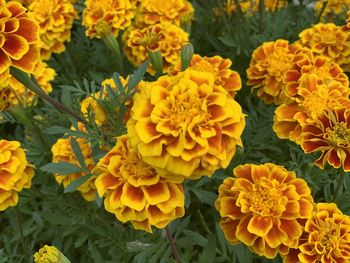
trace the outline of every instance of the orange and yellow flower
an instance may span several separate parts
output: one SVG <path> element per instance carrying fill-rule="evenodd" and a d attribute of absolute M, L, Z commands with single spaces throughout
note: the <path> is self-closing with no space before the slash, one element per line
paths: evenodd
<path fill-rule="evenodd" d="M 233 98 L 239 89 L 240 90 L 242 86 L 240 75 L 237 72 L 230 69 L 232 62 L 230 59 L 225 59 L 219 56 L 210 57 L 202 56 L 195 54 L 192 59 L 188 67 L 194 70 L 202 72 L 207 72 L 213 74 L 215 81 L 215 85 L 219 85 L 223 87 Z M 176 75 L 182 71 L 181 66 L 181 61 L 179 61 L 175 67 L 170 70 L 169 75 Z"/>
<path fill-rule="evenodd" d="M 265 42 L 254 51 L 252 55 L 252 59 L 247 70 L 247 76 L 248 78 L 247 85 L 252 86 L 252 91 L 257 90 L 257 96 L 262 99 L 265 103 L 269 104 L 273 103 L 278 104 L 289 102 L 290 100 L 286 95 L 284 91 L 285 87 L 284 81 L 285 73 L 293 68 L 294 59 L 297 53 L 303 51 L 303 48 L 299 45 L 291 45 L 285 40 L 280 39 L 274 42 Z"/>
<path fill-rule="evenodd" d="M 1 171 L 0 180 L 0 211 L 4 211 L 9 207 L 17 205 L 19 199 L 18 194 L 24 188 L 31 188 L 31 181 L 34 174 L 34 166 L 28 163 L 25 153 L 24 149 L 22 149 L 19 142 L 15 141 L 0 140 L 0 173 Z"/>
<path fill-rule="evenodd" d="M 335 203 L 318 203 L 311 217 L 306 220 L 304 231 L 302 237 L 299 241 L 299 248 L 291 250 L 291 253 L 286 256 L 284 260 L 285 263 L 309 263 L 314 262 L 327 263 L 331 262 L 342 263 L 350 262 L 350 218 L 348 215 L 344 215 L 337 207 Z"/>
<path fill-rule="evenodd" d="M 125 42 L 125 52 L 130 62 L 137 67 L 148 59 L 148 51 L 155 52 L 160 51 L 163 61 L 163 72 L 168 72 L 169 68 L 177 63 L 180 57 L 180 52 L 183 45 L 188 42 L 188 34 L 181 27 L 170 24 L 154 24 L 141 29 L 133 28 L 124 32 L 123 38 Z M 154 74 L 154 70 L 151 66 L 147 70 L 152 74 Z"/>
<path fill-rule="evenodd" d="M 39 251 L 34 254 L 34 263 L 70 263 L 70 262 L 59 249 L 54 246 L 44 245 L 43 247 L 39 249 Z"/>
<path fill-rule="evenodd" d="M 88 0 L 84 2 L 86 6 L 83 12 L 83 19 L 82 23 L 86 28 L 86 35 L 91 38 L 101 38 L 107 34 L 111 33 L 115 36 L 117 36 L 120 30 L 124 30 L 131 25 L 131 22 L 134 17 L 134 7 L 130 0 Z"/>
<path fill-rule="evenodd" d="M 233 171 L 234 177 L 230 177 L 226 178 L 219 188 L 219 196 L 215 203 L 216 208 L 220 214 L 220 225 L 224 233 L 227 240 L 233 244 L 241 242 L 248 246 L 251 250 L 259 255 L 272 259 L 279 253 L 283 255 L 287 254 L 290 248 L 297 248 L 298 244 L 298 240 L 302 233 L 302 227 L 298 220 L 310 217 L 313 209 L 313 200 L 311 196 L 311 192 L 307 184 L 303 179 L 297 178 L 294 172 L 287 171 L 284 167 L 270 163 L 260 165 L 248 164 L 237 166 Z"/>
<path fill-rule="evenodd" d="M 342 67 L 344 71 L 350 71 L 350 34 L 344 30 L 343 30 L 341 26 L 338 26 L 332 23 L 322 24 L 324 23 L 320 23 L 315 25 L 310 28 L 306 29 L 299 34 L 299 43 L 304 46 L 312 50 L 313 53 L 317 55 L 322 55 L 338 64 Z"/>
<path fill-rule="evenodd" d="M 10 65 L 16 67 L 30 74 L 34 69 L 35 65 L 39 59 L 40 55 L 39 48 L 39 28 L 35 22 L 27 16 L 26 9 L 19 2 L 0 0 L 0 19 L 1 17 L 0 26 L 0 82 L 2 86 L 6 86 L 6 81 L 8 78 Z"/>
<path fill-rule="evenodd" d="M 338 107 L 350 107 L 350 102 L 349 98 L 350 89 L 344 86 L 339 82 L 335 80 L 321 81 L 320 80 L 317 75 L 311 74 L 301 82 L 298 89 L 298 93 L 294 102 L 287 104 L 283 104 L 277 107 L 275 111 L 273 128 L 278 137 L 282 139 L 288 139 L 299 144 L 301 143 L 302 131 L 302 126 L 316 119 L 324 110 L 337 108 Z"/>
<path fill-rule="evenodd" d="M 213 74 L 188 69 L 174 77 L 166 76 L 160 77 L 157 81 L 148 83 L 141 92 L 135 95 L 134 105 L 131 111 L 131 117 L 127 124 L 129 138 L 132 146 L 138 149 L 144 161 L 157 169 L 165 171 L 167 176 L 180 182 L 185 178 L 197 179 L 202 176 L 211 176 L 217 169 L 227 167 L 235 153 L 237 145 L 241 146 L 241 135 L 245 125 L 244 115 L 239 104 L 231 98 L 223 87 L 215 85 L 215 80 Z"/>
<path fill-rule="evenodd" d="M 320 13 L 324 2 L 328 2 L 327 3 L 325 10 L 323 12 L 322 18 L 328 18 L 328 20 L 332 20 L 334 18 L 334 14 L 338 15 L 341 14 L 345 13 L 346 11 L 350 9 L 350 1 L 348 0 L 329 0 L 327 1 L 323 0 L 319 0 L 315 2 L 314 9 L 316 11 L 317 15 Z"/>
<path fill-rule="evenodd" d="M 75 165 L 80 166 L 79 162 L 76 157 L 73 150 L 71 143 L 71 138 L 75 139 L 79 146 L 83 155 L 85 163 L 87 167 L 90 171 L 95 167 L 95 163 L 93 159 L 91 145 L 86 139 L 82 138 L 76 138 L 69 136 L 70 137 L 58 139 L 51 149 L 53 162 L 67 162 Z M 81 193 L 85 200 L 90 201 L 94 200 L 96 196 L 95 175 L 76 188 Z M 63 184 L 65 188 L 71 183 L 75 180 L 83 176 L 87 176 L 87 172 L 79 172 L 66 175 L 54 174 L 56 180 L 59 184 Z M 80 131 L 85 131 L 85 127 L 82 123 L 78 123 L 78 127 Z"/>
<path fill-rule="evenodd" d="M 184 195 L 183 188 L 181 184 L 171 182 L 161 177 L 154 168 L 143 162 L 140 156 L 129 144 L 127 135 L 123 135 L 118 138 L 117 143 L 99 162 L 93 172 L 97 175 L 96 186 L 99 195 L 105 197 L 104 201 L 105 209 L 109 212 L 114 213 L 118 220 L 124 223 L 130 221 L 135 229 L 144 230 L 148 232 L 152 232 L 152 226 L 159 228 L 164 228 L 172 221 L 184 215 Z"/>
<path fill-rule="evenodd" d="M 239 2 L 242 12 L 245 14 L 251 15 L 259 11 L 259 0 L 244 0 L 246 1 L 241 1 Z M 277 9 L 280 9 L 287 6 L 288 2 L 289 1 L 283 0 L 279 0 L 281 1 L 275 0 L 267 0 L 265 1 L 264 2 L 266 11 L 273 11 Z M 225 4 L 224 8 L 228 15 L 231 16 L 232 14 L 233 13 L 237 12 L 236 4 L 235 1 L 231 0 L 227 0 L 226 4 Z"/>
<path fill-rule="evenodd" d="M 41 50 L 41 57 L 46 60 L 50 58 L 52 53 L 62 53 L 65 49 L 64 42 L 70 41 L 71 35 L 71 29 L 73 25 L 74 18 L 78 17 L 73 5 L 70 0 L 35 0 L 37 1 L 32 1 L 28 8 L 28 16 L 39 24 L 40 28 Z"/>
<path fill-rule="evenodd" d="M 194 10 L 191 3 L 186 0 L 169 0 L 165 1 L 151 0 L 145 0 L 141 1 L 138 7 L 138 13 L 136 17 L 136 23 L 139 29 L 147 25 L 151 25 L 159 23 L 162 24 L 172 24 L 180 26 L 183 17 L 193 17 Z"/>
<path fill-rule="evenodd" d="M 338 108 L 332 109 L 325 111 L 321 114 L 318 117 L 315 121 L 307 124 L 302 128 L 302 139 L 301 146 L 305 153 L 321 152 L 320 156 L 314 163 L 322 169 L 327 162 L 335 168 L 339 168 L 341 167 L 346 171 L 350 171 L 350 108 L 344 108 L 340 107 Z"/>

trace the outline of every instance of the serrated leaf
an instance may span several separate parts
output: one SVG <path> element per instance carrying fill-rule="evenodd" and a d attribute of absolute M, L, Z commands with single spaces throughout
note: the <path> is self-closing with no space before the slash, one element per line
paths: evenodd
<path fill-rule="evenodd" d="M 56 173 L 62 175 L 66 175 L 79 172 L 83 172 L 84 170 L 84 169 L 78 166 L 71 163 L 61 161 L 59 162 L 55 162 L 49 163 L 41 167 L 40 170 L 50 173 Z"/>
<path fill-rule="evenodd" d="M 44 133 L 49 134 L 59 134 L 66 133 L 68 129 L 63 127 L 57 126 L 52 126 L 50 127 L 45 129 L 44 132 Z"/>
<path fill-rule="evenodd" d="M 200 257 L 199 258 L 199 262 L 204 263 L 213 263 L 215 259 L 216 251 L 216 240 L 214 236 L 209 237 L 209 238 L 207 243 L 203 250 L 203 251 Z"/>
<path fill-rule="evenodd" d="M 77 179 L 72 182 L 64 189 L 64 193 L 67 193 L 75 191 L 76 189 L 77 188 L 88 180 L 93 176 L 92 174 L 88 174 L 86 175 L 81 177 Z"/>
<path fill-rule="evenodd" d="M 130 78 L 128 82 L 128 86 L 129 90 L 133 90 L 142 79 L 146 72 L 149 62 L 150 61 L 146 61 L 137 68 L 134 72 Z"/>
<path fill-rule="evenodd" d="M 79 145 L 75 138 L 71 137 L 70 144 L 71 142 L 72 149 L 77 160 L 82 168 L 84 168 L 87 172 L 89 171 L 87 166 L 85 162 L 83 154 Z"/>

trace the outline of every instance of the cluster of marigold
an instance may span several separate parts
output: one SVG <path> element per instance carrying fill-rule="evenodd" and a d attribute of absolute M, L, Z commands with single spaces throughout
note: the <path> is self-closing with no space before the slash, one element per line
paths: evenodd
<path fill-rule="evenodd" d="M 325 24 L 319 23 L 301 32 L 299 40 L 292 44 L 282 39 L 264 43 L 253 52 L 250 65 L 247 70 L 248 84 L 266 104 L 276 104 L 273 128 L 279 138 L 291 140 L 299 144 L 306 153 L 320 152 L 320 156 L 315 163 L 322 169 L 327 162 L 335 168 L 341 168 L 345 171 L 350 171 L 350 118 L 349 83 L 348 78 L 344 72 L 349 70 L 350 54 L 350 36 L 347 26 L 337 26 L 331 23 Z M 282 167 L 271 164 L 255 165 L 248 164 L 234 168 L 235 178 L 227 178 L 219 189 L 219 197 L 215 204 L 222 218 L 220 223 L 227 239 L 232 243 L 243 242 L 254 252 L 268 258 L 274 258 L 278 253 L 284 258 L 284 262 L 350 262 L 350 217 L 343 214 L 334 203 L 314 203 L 307 185 L 304 180 L 297 178 L 294 172 L 290 172 Z"/>

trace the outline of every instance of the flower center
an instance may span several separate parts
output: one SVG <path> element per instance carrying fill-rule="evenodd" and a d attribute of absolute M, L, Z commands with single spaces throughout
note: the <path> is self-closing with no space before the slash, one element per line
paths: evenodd
<path fill-rule="evenodd" d="M 143 36 L 139 41 L 140 45 L 147 46 L 151 46 L 157 43 L 161 40 L 159 36 L 156 32 L 149 32 L 149 33 Z"/>
<path fill-rule="evenodd" d="M 339 240 L 340 234 L 340 226 L 334 223 L 326 222 L 321 222 L 323 221 L 319 222 L 320 226 L 319 237 L 319 241 L 315 243 L 316 247 L 316 250 L 323 251 L 323 249 L 331 253 L 332 251 L 338 247 Z"/>
<path fill-rule="evenodd" d="M 324 139 L 325 139 L 335 146 L 348 146 L 350 143 L 350 129 L 348 128 L 346 123 L 342 122 L 341 123 L 337 123 L 333 128 L 329 127 L 326 129 L 326 133 L 324 135 Z"/>
<path fill-rule="evenodd" d="M 215 74 L 215 72 L 213 68 L 212 63 L 211 65 L 208 61 L 202 60 L 200 61 L 191 67 L 195 70 L 203 72 L 209 72 Z"/>
<path fill-rule="evenodd" d="M 134 152 L 130 151 L 126 157 L 125 165 L 129 168 L 126 169 L 130 172 L 128 173 L 131 174 L 137 177 L 143 178 L 141 177 L 147 177 L 152 174 L 154 174 L 154 171 L 152 167 L 144 163 L 136 152 Z"/>
<path fill-rule="evenodd" d="M 274 53 L 270 58 L 267 66 L 269 75 L 270 75 L 274 76 L 277 80 L 282 81 L 285 72 L 289 70 L 291 68 L 293 59 L 293 54 L 289 54 L 284 48 L 277 48 Z"/>
<path fill-rule="evenodd" d="M 111 29 L 109 24 L 105 21 L 104 22 L 103 20 L 98 22 L 95 28 L 96 32 L 99 36 L 103 36 L 107 34 L 110 30 Z"/>

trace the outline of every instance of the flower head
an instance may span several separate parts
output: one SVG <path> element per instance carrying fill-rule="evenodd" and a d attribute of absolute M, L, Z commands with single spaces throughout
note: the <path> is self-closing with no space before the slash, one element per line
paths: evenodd
<path fill-rule="evenodd" d="M 31 188 L 31 181 L 34 174 L 34 166 L 30 165 L 26 159 L 25 151 L 21 148 L 19 142 L 15 141 L 0 140 L 0 211 L 5 211 L 8 207 L 15 206 L 18 202 L 18 193 L 24 188 Z"/>
<path fill-rule="evenodd" d="M 128 144 L 128 136 L 119 136 L 116 144 L 99 162 L 93 172 L 98 176 L 96 180 L 96 187 L 99 195 L 105 197 L 104 201 L 105 209 L 110 212 L 115 214 L 118 220 L 122 222 L 130 221 L 135 229 L 140 229 L 148 232 L 152 232 L 151 226 L 162 228 L 175 219 L 184 216 L 184 195 L 182 185 L 168 181 L 160 176 L 155 169 L 143 162 L 139 154 Z"/>
<path fill-rule="evenodd" d="M 84 2 L 86 6 L 83 13 L 83 20 L 82 24 L 86 27 L 86 35 L 91 38 L 99 38 L 103 37 L 106 33 L 111 33 L 115 36 L 117 36 L 120 30 L 124 30 L 131 25 L 131 21 L 134 16 L 134 8 L 130 0 L 88 0 Z"/>
<path fill-rule="evenodd" d="M 73 5 L 70 0 L 35 0 L 37 1 L 32 1 L 28 8 L 29 12 L 28 15 L 39 24 L 40 28 L 41 50 L 41 57 L 46 60 L 50 58 L 52 53 L 62 53 L 65 49 L 64 42 L 69 41 L 71 37 L 71 29 L 73 25 L 74 18 L 77 17 L 77 13 L 75 10 Z"/>
<path fill-rule="evenodd" d="M 70 263 L 70 262 L 61 252 L 61 251 L 54 246 L 50 246 L 46 245 L 45 246 L 39 249 L 39 251 L 34 254 L 34 263 Z"/>
<path fill-rule="evenodd" d="M 322 169 L 327 162 L 335 168 L 342 167 L 346 171 L 350 171 L 350 111 L 348 107 L 339 107 L 337 108 L 328 110 L 319 115 L 317 119 L 312 122 L 305 125 L 302 129 L 302 139 L 301 146 L 305 153 L 321 152 L 321 156 L 314 163 Z"/>
<path fill-rule="evenodd" d="M 125 52 L 130 62 L 137 67 L 148 59 L 148 51 L 160 51 L 163 61 L 163 72 L 168 72 L 169 68 L 175 65 L 179 59 L 182 46 L 188 42 L 188 33 L 178 26 L 170 24 L 154 24 L 141 29 L 133 28 L 124 32 L 123 38 L 125 42 Z M 152 74 L 154 74 L 154 69 L 149 66 L 148 71 Z"/>
<path fill-rule="evenodd" d="M 254 13 L 258 12 L 259 8 L 259 0 L 244 0 L 246 1 L 241 1 L 239 2 L 241 9 L 244 14 L 248 14 L 251 15 Z M 273 11 L 276 9 L 280 9 L 286 6 L 287 6 L 288 2 L 285 0 L 279 0 L 281 1 L 275 0 L 267 0 L 264 2 L 265 6 L 265 10 L 268 11 Z M 225 9 L 228 15 L 231 16 L 231 14 L 236 12 L 237 10 L 235 2 L 232 0 L 227 0 L 225 7 Z"/>
<path fill-rule="evenodd" d="M 247 76 L 248 78 L 247 85 L 252 86 L 252 90 L 257 90 L 257 96 L 261 98 L 264 102 L 269 104 L 272 103 L 279 104 L 291 101 L 286 95 L 284 91 L 285 87 L 284 81 L 285 73 L 290 70 L 293 66 L 294 59 L 297 53 L 303 51 L 303 48 L 299 45 L 289 45 L 288 41 L 280 39 L 274 42 L 265 42 L 254 51 L 252 55 L 252 59 L 247 70 Z"/>
<path fill-rule="evenodd" d="M 350 107 L 350 100 L 348 99 L 350 91 L 349 88 L 344 86 L 339 82 L 335 80 L 330 80 L 322 82 L 317 75 L 311 74 L 301 82 L 298 89 L 298 93 L 294 102 L 287 104 L 283 104 L 277 107 L 275 111 L 273 128 L 279 138 L 284 139 L 289 139 L 299 144 L 301 143 L 302 131 L 302 127 L 311 121 L 315 120 L 324 110 L 333 109 L 339 107 Z"/>
<path fill-rule="evenodd" d="M 303 235 L 299 242 L 299 247 L 291 251 L 291 254 L 286 256 L 284 262 L 289 263 L 304 263 L 315 262 L 326 263 L 330 262 L 345 263 L 350 261 L 350 254 L 349 250 L 350 244 L 350 217 L 341 212 L 334 203 L 318 203 L 311 217 L 306 220 Z"/>
<path fill-rule="evenodd" d="M 349 66 L 350 64 L 350 35 L 339 26 L 332 23 L 322 24 L 324 23 L 320 23 L 315 25 L 310 28 L 306 29 L 299 34 L 300 41 L 299 39 L 300 44 L 306 47 L 311 49 L 314 54 L 318 55 L 322 55 L 338 64 L 346 71 L 350 70 Z"/>
<path fill-rule="evenodd" d="M 131 145 L 137 148 L 144 161 L 152 166 L 165 171 L 167 175 L 181 182 L 185 178 L 196 179 L 203 175 L 211 176 L 215 170 L 228 165 L 236 150 L 236 146 L 241 144 L 240 137 L 245 126 L 245 122 L 240 105 L 230 97 L 223 87 L 215 85 L 214 75 L 208 73 L 188 69 L 174 77 L 164 76 L 154 82 L 148 83 L 140 93 L 135 95 L 135 99 L 130 118 L 127 125 Z"/>
<path fill-rule="evenodd" d="M 70 137 L 62 139 L 58 139 L 51 149 L 53 162 L 66 162 L 80 166 L 80 165 L 74 153 L 71 143 L 71 139 L 74 138 L 78 144 L 81 150 L 86 165 L 89 170 L 91 170 L 95 167 L 95 163 L 92 157 L 92 152 L 90 143 L 86 139 L 82 138 L 75 138 L 70 136 Z M 95 177 L 93 176 L 85 182 L 78 187 L 77 189 L 87 201 L 91 201 L 95 199 L 96 193 L 95 181 Z M 87 176 L 87 172 L 78 172 L 66 175 L 54 174 L 56 180 L 59 184 L 63 184 L 65 188 L 71 183 L 75 180 L 83 176 Z M 80 131 L 85 131 L 85 127 L 82 123 L 78 123 L 78 127 Z"/>
<path fill-rule="evenodd" d="M 26 10 L 19 2 L 0 0 L 0 68 L 0 77 L 1 83 L 8 78 L 10 65 L 16 67 L 30 74 L 34 69 L 35 65 L 39 59 L 40 55 L 39 50 L 39 28 L 35 22 L 27 16 Z"/>
<path fill-rule="evenodd" d="M 298 221 L 300 219 L 307 218 L 311 215 L 313 208 L 313 200 L 311 196 L 311 191 L 304 180 L 296 177 L 295 173 L 288 171 L 283 167 L 270 163 L 259 165 L 247 164 L 236 167 L 233 172 L 235 177 L 226 178 L 223 183 L 219 188 L 219 196 L 215 203 L 215 207 L 219 212 L 221 217 L 220 224 L 227 240 L 232 243 L 242 242 L 248 246 L 254 252 L 268 258 L 274 258 L 278 252 L 282 254 L 287 254 L 289 248 L 295 248 L 298 244 L 298 240 L 302 233 L 302 227 Z"/>
<path fill-rule="evenodd" d="M 230 93 L 230 95 L 234 97 L 237 91 L 241 89 L 242 85 L 240 76 L 237 72 L 230 69 L 232 62 L 230 59 L 224 59 L 220 56 L 208 57 L 203 57 L 199 55 L 195 54 L 192 58 L 189 67 L 190 68 L 197 71 L 212 73 L 215 79 L 215 85 L 220 85 L 226 90 Z M 181 61 L 179 61 L 174 68 L 169 71 L 170 75 L 177 75 L 181 70 Z"/>
<path fill-rule="evenodd" d="M 328 0 L 327 3 L 325 10 L 324 9 L 322 18 L 327 18 L 330 20 L 332 20 L 334 18 L 334 14 L 338 15 L 346 12 L 344 11 L 350 9 L 350 1 L 348 0 Z M 320 13 L 323 6 L 323 3 L 327 1 L 316 1 L 314 7 L 314 9 L 318 15 Z"/>

